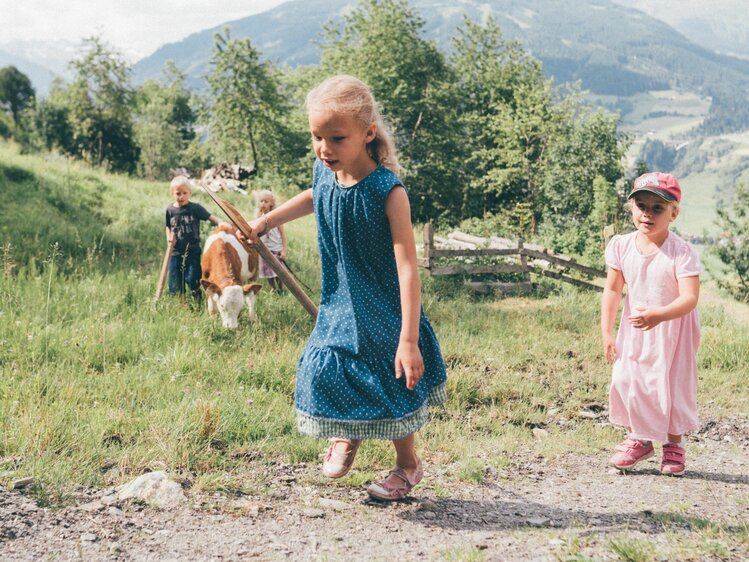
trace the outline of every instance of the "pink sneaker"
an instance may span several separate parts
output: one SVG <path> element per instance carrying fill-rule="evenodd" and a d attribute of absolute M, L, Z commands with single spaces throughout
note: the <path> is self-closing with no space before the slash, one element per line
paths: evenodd
<path fill-rule="evenodd" d="M 616 452 L 609 461 L 610 465 L 620 470 L 624 470 L 632 468 L 639 462 L 654 456 L 654 448 L 651 442 L 647 445 L 629 437 L 615 447 Z"/>
<path fill-rule="evenodd" d="M 663 451 L 662 462 L 660 468 L 660 473 L 668 475 L 681 475 L 685 470 L 685 449 L 678 444 L 667 443 L 663 445 Z"/>

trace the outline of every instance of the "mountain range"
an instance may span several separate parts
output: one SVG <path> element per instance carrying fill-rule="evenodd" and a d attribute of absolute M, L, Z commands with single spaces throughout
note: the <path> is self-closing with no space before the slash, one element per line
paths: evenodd
<path fill-rule="evenodd" d="M 745 0 L 721 0 L 710 3 L 697 0 L 507 0 L 411 0 L 410 4 L 426 21 L 425 34 L 445 49 L 449 49 L 450 38 L 465 13 L 474 20 L 492 15 L 509 38 L 517 39 L 535 56 L 544 62 L 546 72 L 560 82 L 580 79 L 585 87 L 596 93 L 624 95 L 670 86 L 698 90 L 724 84 L 732 90 L 745 87 L 749 79 L 749 61 L 715 53 L 732 54 L 749 59 L 749 20 L 745 16 Z M 202 88 L 215 33 L 229 26 L 233 37 L 250 37 L 255 45 L 269 59 L 293 66 L 316 63 L 320 54 L 316 42 L 323 22 L 339 19 L 357 3 L 353 0 L 292 0 L 264 13 L 236 20 L 192 34 L 178 42 L 164 45 L 134 65 L 135 82 L 159 76 L 166 60 L 174 60 L 187 74 L 192 86 Z M 45 95 L 54 76 L 68 77 L 67 63 L 76 53 L 79 46 L 69 42 L 36 40 L 0 44 L 0 66 L 14 65 L 27 74 L 40 94 Z"/>
<path fill-rule="evenodd" d="M 445 0 L 411 0 L 410 6 L 426 20 L 425 37 L 436 40 L 441 49 L 448 50 L 451 37 L 465 14 L 477 21 L 491 15 L 499 23 L 506 37 L 519 40 L 533 55 L 541 60 L 548 75 L 560 82 L 581 80 L 585 88 L 595 93 L 629 96 L 638 92 L 675 87 L 704 91 L 745 89 L 749 84 L 749 61 L 716 53 L 691 41 L 671 26 L 637 9 L 620 3 L 633 4 L 633 0 Z M 267 12 L 228 22 L 224 25 L 193 34 L 179 42 L 163 46 L 133 66 L 136 81 L 159 77 L 165 61 L 172 60 L 188 74 L 194 86 L 198 86 L 207 72 L 214 34 L 228 26 L 233 37 L 250 37 L 257 48 L 268 58 L 291 66 L 316 63 L 320 55 L 316 42 L 323 22 L 339 19 L 357 4 L 351 0 L 292 0 Z"/>

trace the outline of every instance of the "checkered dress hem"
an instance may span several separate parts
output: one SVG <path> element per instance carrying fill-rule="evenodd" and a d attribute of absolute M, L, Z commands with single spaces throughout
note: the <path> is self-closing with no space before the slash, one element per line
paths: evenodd
<path fill-rule="evenodd" d="M 394 419 L 362 420 L 339 420 L 311 416 L 297 409 L 298 428 L 300 432 L 314 437 L 323 438 L 335 437 L 350 439 L 374 439 L 393 440 L 403 438 L 419 430 L 428 419 L 428 406 L 444 404 L 447 397 L 444 383 L 430 389 L 428 397 L 424 405 L 415 411 L 400 418 Z"/>

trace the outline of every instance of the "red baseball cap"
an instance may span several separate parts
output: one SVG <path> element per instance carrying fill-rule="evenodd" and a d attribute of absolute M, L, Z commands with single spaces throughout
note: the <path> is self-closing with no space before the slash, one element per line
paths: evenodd
<path fill-rule="evenodd" d="M 655 194 L 669 202 L 679 202 L 681 197 L 681 189 L 677 180 L 673 175 L 659 172 L 650 172 L 640 176 L 634 181 L 632 189 L 628 196 L 628 199 L 637 193 L 645 191 Z"/>

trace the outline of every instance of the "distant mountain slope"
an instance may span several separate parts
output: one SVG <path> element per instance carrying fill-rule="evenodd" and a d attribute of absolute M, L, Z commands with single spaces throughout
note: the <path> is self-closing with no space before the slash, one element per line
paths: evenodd
<path fill-rule="evenodd" d="M 36 92 L 37 96 L 42 96 L 47 94 L 49 90 L 55 74 L 52 70 L 25 58 L 0 50 L 0 69 L 9 66 L 14 66 L 31 80 L 33 86 Z"/>
<path fill-rule="evenodd" d="M 710 2 L 703 0 L 660 0 L 656 2 L 651 0 L 613 0 L 625 6 L 636 8 L 670 25 L 689 38 L 692 42 L 714 51 L 749 58 L 749 9 L 746 0 L 714 0 Z"/>
<path fill-rule="evenodd" d="M 11 65 L 15 66 L 29 77 L 38 95 L 47 95 L 54 76 L 68 77 L 70 73 L 67 67 L 68 63 L 77 53 L 79 46 L 73 42 L 61 40 L 50 41 L 38 40 L 17 40 L 11 42 L 0 44 L 0 68 Z"/>
<path fill-rule="evenodd" d="M 517 39 L 544 63 L 547 73 L 561 82 L 580 79 L 586 88 L 598 93 L 624 95 L 671 86 L 710 90 L 716 87 L 732 89 L 749 87 L 749 62 L 716 54 L 695 44 L 666 24 L 639 11 L 605 0 L 463 0 L 456 4 L 455 0 L 411 0 L 411 4 L 427 21 L 426 36 L 435 39 L 443 49 L 449 48 L 449 39 L 465 12 L 473 19 L 481 19 L 492 13 L 508 37 Z M 314 43 L 324 22 L 337 17 L 357 3 L 350 0 L 293 0 L 264 13 L 227 23 L 235 37 L 249 37 L 267 58 L 294 65 L 317 63 L 319 53 Z M 224 25 L 192 35 L 179 43 L 166 45 L 135 65 L 136 81 L 159 76 L 165 62 L 170 59 L 187 72 L 195 85 L 207 71 L 213 36 Z"/>

